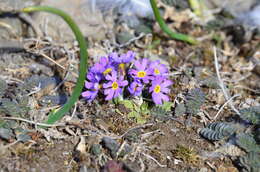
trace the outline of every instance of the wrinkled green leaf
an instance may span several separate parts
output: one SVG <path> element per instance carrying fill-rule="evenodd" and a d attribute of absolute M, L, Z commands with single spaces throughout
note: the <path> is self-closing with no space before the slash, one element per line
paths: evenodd
<path fill-rule="evenodd" d="M 240 110 L 240 117 L 245 120 L 252 122 L 254 124 L 260 124 L 260 106 L 254 106 L 252 107 L 251 107 Z"/>
<path fill-rule="evenodd" d="M 135 118 L 136 122 L 139 124 L 143 124 L 147 121 L 146 120 L 142 115 L 141 117 L 141 114 L 135 111 L 133 111 L 129 113 L 128 116 L 130 118 Z"/>
<path fill-rule="evenodd" d="M 205 100 L 205 96 L 204 92 L 201 91 L 201 89 L 197 88 L 190 90 L 187 95 L 186 98 L 186 104 L 185 102 L 186 111 L 187 113 L 192 115 L 196 115 L 200 109 L 200 107 L 204 104 Z"/>
<path fill-rule="evenodd" d="M 133 111 L 129 113 L 128 116 L 130 118 L 137 118 L 139 115 L 139 113 L 135 111 Z"/>
<path fill-rule="evenodd" d="M 146 123 L 146 119 L 141 117 L 140 118 L 136 118 L 137 125 L 138 124 L 142 124 Z"/>
<path fill-rule="evenodd" d="M 220 89 L 219 82 L 217 78 L 218 77 L 212 76 L 210 77 L 209 77 L 201 81 L 200 82 L 201 85 L 209 88 L 216 89 Z"/>
<path fill-rule="evenodd" d="M 165 102 L 161 105 L 160 105 L 162 109 L 164 109 L 166 111 L 171 111 L 172 105 L 173 107 L 173 102 Z"/>
<path fill-rule="evenodd" d="M 246 154 L 246 155 L 239 158 L 238 165 L 242 167 L 242 172 L 259 172 L 260 166 L 260 154 L 255 152 L 250 152 Z"/>
<path fill-rule="evenodd" d="M 165 107 L 164 105 L 166 104 L 161 105 L 157 105 L 152 108 L 151 111 L 151 115 L 157 119 L 161 120 L 165 120 L 169 119 L 169 118 L 171 115 L 171 109 L 172 103 L 167 103 Z"/>
<path fill-rule="evenodd" d="M 149 103 L 143 102 L 141 106 L 140 105 L 140 110 L 142 114 L 146 114 L 149 113 L 148 104 Z"/>
<path fill-rule="evenodd" d="M 235 131 L 236 130 L 231 124 L 222 122 L 215 122 L 210 124 L 205 128 L 201 129 L 199 133 L 200 133 L 200 135 L 209 140 L 215 141 L 220 140 L 224 138 L 232 135 Z"/>
<path fill-rule="evenodd" d="M 258 145 L 252 135 L 250 135 L 245 133 L 241 133 L 236 136 L 237 140 L 236 138 L 236 143 L 239 147 L 243 149 L 247 152 L 256 152 L 260 153 L 260 145 Z"/>
<path fill-rule="evenodd" d="M 135 109 L 134 108 L 134 104 L 133 101 L 129 100 L 124 100 L 119 102 L 122 104 L 127 108 L 131 110 Z"/>
<path fill-rule="evenodd" d="M 1 101 L 0 108 L 0 112 L 3 112 L 9 115 L 14 116 L 23 116 L 28 113 L 29 108 L 25 106 L 19 104 L 15 102 L 11 101 L 8 99 L 2 99 Z"/>
<path fill-rule="evenodd" d="M 5 81 L 1 79 L 0 80 L 0 99 L 2 97 L 5 92 L 6 88 L 7 90 L 7 85 Z"/>

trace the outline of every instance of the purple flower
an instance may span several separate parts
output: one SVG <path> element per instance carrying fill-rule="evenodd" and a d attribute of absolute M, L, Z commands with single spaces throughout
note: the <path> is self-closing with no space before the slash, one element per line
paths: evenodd
<path fill-rule="evenodd" d="M 138 79 L 136 80 L 141 80 L 145 83 L 148 83 L 151 78 L 151 72 L 148 67 L 149 60 L 146 58 L 142 58 L 144 59 L 136 60 L 134 63 L 135 69 L 130 69 L 129 73 L 135 80 Z"/>
<path fill-rule="evenodd" d="M 135 57 L 135 53 L 131 51 L 129 51 L 125 54 L 123 54 L 119 56 L 117 53 L 111 53 L 109 56 L 113 61 L 118 68 L 118 71 L 121 73 L 119 74 L 125 75 L 125 66 L 126 64 L 131 62 L 134 58 Z"/>
<path fill-rule="evenodd" d="M 123 54 L 119 56 L 118 55 L 117 53 L 112 53 L 110 56 L 113 61 L 119 64 L 124 63 L 124 64 L 129 63 L 134 59 L 135 55 L 136 54 L 132 51 L 129 51 L 125 54 Z"/>
<path fill-rule="evenodd" d="M 155 104 L 162 104 L 162 101 L 169 101 L 169 97 L 165 94 L 167 94 L 171 91 L 169 90 L 171 89 L 167 88 L 168 86 L 172 85 L 172 83 L 171 81 L 166 79 L 162 77 L 156 77 L 155 80 L 152 81 L 152 85 L 149 90 L 149 92 L 152 92 L 152 98 Z"/>
<path fill-rule="evenodd" d="M 152 62 L 151 62 L 149 69 L 153 76 L 157 77 L 158 76 L 166 76 L 168 74 L 168 70 L 166 66 L 167 65 L 161 64 L 159 60 L 157 60 Z"/>
<path fill-rule="evenodd" d="M 141 84 L 141 82 L 137 80 L 135 81 L 133 81 L 128 88 L 128 90 L 132 95 L 136 96 L 140 96 L 142 92 L 143 87 L 144 88 L 143 84 Z"/>
<path fill-rule="evenodd" d="M 101 57 L 99 62 L 94 64 L 93 68 L 92 66 L 90 70 L 90 71 L 96 73 L 104 74 L 105 75 L 109 73 L 114 70 L 115 70 L 115 67 L 113 63 L 112 62 L 111 58 L 105 57 Z"/>
<path fill-rule="evenodd" d="M 120 76 L 118 80 L 117 73 L 114 71 L 112 71 L 111 74 L 109 74 L 105 76 L 106 80 L 110 81 L 108 83 L 103 83 L 103 88 L 105 88 L 104 93 L 106 96 L 105 100 L 111 100 L 113 98 L 117 97 L 121 94 L 122 94 L 123 89 L 122 88 L 128 84 L 128 81 L 124 80 L 123 76 Z"/>
<path fill-rule="evenodd" d="M 100 88 L 101 87 L 99 83 L 101 79 L 101 75 L 93 73 L 94 72 L 89 72 L 87 75 L 87 79 L 90 81 L 85 81 L 85 88 L 89 89 L 88 90 L 84 92 L 81 93 L 82 97 L 83 97 L 89 102 L 93 101 L 97 95 Z"/>

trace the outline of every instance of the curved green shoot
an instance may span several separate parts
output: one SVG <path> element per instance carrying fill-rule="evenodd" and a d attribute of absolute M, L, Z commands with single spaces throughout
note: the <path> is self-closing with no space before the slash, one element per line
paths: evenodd
<path fill-rule="evenodd" d="M 178 40 L 190 43 L 191 44 L 196 44 L 199 42 L 196 39 L 190 36 L 184 34 L 173 32 L 166 24 L 162 18 L 159 11 L 157 6 L 155 0 L 150 0 L 150 3 L 153 10 L 153 12 L 155 16 L 156 21 L 158 22 L 162 30 L 172 38 Z"/>
<path fill-rule="evenodd" d="M 87 48 L 87 44 L 82 33 L 77 25 L 69 15 L 62 11 L 58 9 L 46 6 L 30 6 L 32 7 L 27 7 L 23 9 L 22 8 L 22 12 L 29 13 L 29 12 L 42 11 L 47 12 L 58 15 L 58 16 L 62 17 L 72 30 L 79 44 L 80 50 L 80 59 L 79 76 L 75 87 L 70 98 L 64 106 L 58 110 L 50 113 L 46 122 L 48 124 L 53 124 L 57 121 L 61 119 L 72 107 L 78 99 L 82 91 L 84 84 L 86 72 L 88 67 L 87 64 L 88 57 Z"/>

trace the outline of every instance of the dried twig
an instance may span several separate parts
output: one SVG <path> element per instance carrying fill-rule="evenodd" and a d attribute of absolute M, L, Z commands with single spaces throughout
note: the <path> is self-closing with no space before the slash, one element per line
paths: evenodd
<path fill-rule="evenodd" d="M 141 128 L 143 128 L 154 125 L 154 123 L 150 123 L 146 124 L 138 126 L 131 128 L 128 130 L 123 134 L 119 136 L 113 137 L 114 139 L 118 139 L 122 138 L 131 131 Z"/>
<path fill-rule="evenodd" d="M 65 124 L 64 123 L 54 124 L 53 125 L 51 124 L 40 123 L 25 119 L 16 117 L 0 117 L 0 118 L 5 119 L 12 120 L 16 120 L 25 122 L 36 125 L 47 127 L 52 127 L 65 126 Z"/>
<path fill-rule="evenodd" d="M 114 43 L 117 48 L 121 48 L 127 46 L 133 42 L 142 38 L 145 36 L 147 35 L 143 33 L 142 33 L 136 37 L 133 38 L 129 40 L 125 43 L 124 44 L 120 44 Z"/>
<path fill-rule="evenodd" d="M 239 94 L 235 94 L 237 95 L 232 96 L 229 100 L 224 103 L 216 114 L 214 118 L 212 119 L 216 120 L 218 116 L 222 111 L 227 104 L 231 102 L 234 98 L 239 96 Z"/>
<path fill-rule="evenodd" d="M 155 162 L 156 162 L 157 165 L 161 167 L 167 167 L 167 165 L 164 165 L 159 162 L 153 157 L 147 154 L 143 153 L 140 153 L 143 155 L 147 158 L 153 160 Z"/>
<path fill-rule="evenodd" d="M 43 53 L 39 53 L 39 55 L 40 55 L 52 62 L 62 69 L 65 70 L 66 70 L 66 68 L 60 64 L 58 63 L 54 60 L 45 54 Z M 78 77 L 78 73 L 77 75 L 76 73 L 71 71 L 72 75 L 76 77 Z"/>
<path fill-rule="evenodd" d="M 230 99 L 230 95 L 222 79 L 221 78 L 219 71 L 219 65 L 217 57 L 217 52 L 216 47 L 213 47 L 214 55 L 214 62 L 217 75 L 217 76 L 219 83 L 219 84 L 221 88 L 225 98 L 228 102 L 229 106 L 231 107 L 233 111 L 237 113 L 239 116 L 240 114 L 240 113 L 234 106 L 232 99 L 229 102 L 228 100 Z"/>

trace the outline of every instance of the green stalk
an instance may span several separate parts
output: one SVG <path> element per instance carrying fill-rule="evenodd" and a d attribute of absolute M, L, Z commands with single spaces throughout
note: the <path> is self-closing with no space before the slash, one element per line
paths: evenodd
<path fill-rule="evenodd" d="M 27 7 L 23 9 L 22 8 L 22 12 L 29 13 L 29 12 L 42 11 L 47 12 L 58 15 L 58 16 L 62 17 L 72 30 L 79 44 L 80 50 L 80 59 L 79 76 L 75 87 L 70 98 L 64 106 L 57 111 L 53 112 L 50 113 L 46 122 L 48 124 L 53 124 L 57 121 L 61 119 L 72 107 L 78 99 L 81 93 L 84 86 L 85 77 L 88 66 L 87 65 L 88 56 L 87 49 L 87 44 L 82 33 L 77 25 L 69 15 L 62 11 L 58 9 L 46 6 L 30 6 L 32 7 Z"/>
<path fill-rule="evenodd" d="M 155 0 L 150 0 L 151 5 L 153 10 L 153 12 L 155 16 L 156 21 L 158 22 L 162 30 L 172 38 L 178 40 L 179 40 L 190 43 L 191 44 L 196 44 L 199 42 L 196 39 L 190 36 L 184 34 L 173 32 L 166 24 L 162 18 L 156 4 Z"/>

